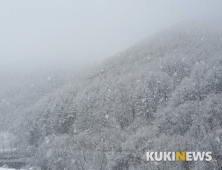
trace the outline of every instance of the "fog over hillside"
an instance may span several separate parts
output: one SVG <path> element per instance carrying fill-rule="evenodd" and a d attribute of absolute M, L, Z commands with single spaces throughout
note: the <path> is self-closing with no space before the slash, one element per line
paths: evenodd
<path fill-rule="evenodd" d="M 59 169 L 63 168 L 70 169 L 109 169 L 113 170 L 124 169 L 200 169 L 221 168 L 221 152 L 220 135 L 222 130 L 221 117 L 222 98 L 221 94 L 222 90 L 222 33 L 220 28 L 214 29 L 204 24 L 185 23 L 172 27 L 147 38 L 95 67 L 88 73 L 73 82 L 66 83 L 61 87 L 37 101 L 27 109 L 19 113 L 20 119 L 14 121 L 14 126 L 11 130 L 17 137 L 19 147 L 32 155 L 28 164 L 45 169 Z M 145 151 L 163 151 L 212 151 L 214 163 L 210 162 L 146 162 Z"/>
<path fill-rule="evenodd" d="M 102 0 L 84 1 L 60 0 L 35 1 L 23 0 L 19 1 L 9 0 L 1 0 L 0 6 L 0 169 L 41 170 L 180 170 L 196 170 L 203 169 L 222 170 L 222 32 L 222 1 L 218 0 L 212 1 L 202 0 L 190 1 L 120 0 L 106 1 Z M 175 152 L 211 152 L 212 160 L 208 161 L 147 161 L 146 152 Z"/>

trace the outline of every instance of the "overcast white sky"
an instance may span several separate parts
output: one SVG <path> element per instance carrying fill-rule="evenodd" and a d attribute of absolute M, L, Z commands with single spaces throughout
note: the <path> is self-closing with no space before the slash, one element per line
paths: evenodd
<path fill-rule="evenodd" d="M 212 19 L 220 19 L 222 15 L 222 0 L 0 0 L 0 60 L 1 64 L 10 61 L 15 61 L 21 64 L 32 60 L 56 62 L 60 62 L 63 60 L 70 62 L 80 63 L 92 63 L 95 61 L 99 62 L 108 57 L 127 48 L 143 38 L 152 34 L 171 25 L 185 20 L 205 18 Z"/>

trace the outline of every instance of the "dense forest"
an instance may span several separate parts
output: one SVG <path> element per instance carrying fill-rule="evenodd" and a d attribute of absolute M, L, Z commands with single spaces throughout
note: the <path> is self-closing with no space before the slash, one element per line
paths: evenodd
<path fill-rule="evenodd" d="M 143 170 L 151 169 L 156 170 L 169 170 L 222 169 L 222 163 L 222 135 L 222 33 L 220 29 L 213 29 L 206 25 L 182 24 L 165 30 L 148 37 L 124 51 L 106 60 L 101 64 L 92 68 L 77 78 L 69 77 L 68 80 L 62 76 L 57 75 L 58 79 L 47 78 L 33 81 L 43 83 L 42 87 L 48 87 L 47 94 L 36 86 L 41 93 L 34 94 L 32 100 L 28 97 L 34 87 L 29 84 L 20 91 L 22 98 L 17 97 L 15 103 L 26 100 L 25 106 L 12 112 L 18 119 L 12 120 L 13 124 L 10 131 L 16 136 L 16 146 L 31 154 L 29 165 L 39 167 L 43 170 Z M 146 162 L 146 156 L 147 151 L 212 151 L 213 161 L 209 162 Z M 51 86 L 46 86 L 51 82 Z"/>

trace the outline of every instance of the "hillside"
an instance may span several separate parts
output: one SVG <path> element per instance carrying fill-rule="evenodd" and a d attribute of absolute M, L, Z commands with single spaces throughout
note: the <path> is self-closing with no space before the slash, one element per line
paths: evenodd
<path fill-rule="evenodd" d="M 0 86 L 1 90 L 0 95 L 1 100 L 0 105 L 0 118 L 1 122 L 0 127 L 1 130 L 7 130 L 9 127 L 6 125 L 12 124 L 15 119 L 11 120 L 11 117 L 15 117 L 23 110 L 37 102 L 42 97 L 54 91 L 59 88 L 65 83 L 69 81 L 70 77 L 66 76 L 67 74 L 62 70 L 57 70 L 49 69 L 45 68 L 44 70 L 37 69 L 27 72 L 25 69 L 17 68 L 12 64 L 8 64 L 0 68 L 0 82 L 1 82 Z M 26 69 L 29 70 L 31 69 Z"/>
<path fill-rule="evenodd" d="M 57 170 L 66 169 L 124 170 L 171 169 L 208 169 L 213 168 L 218 169 L 222 168 L 221 141 L 220 137 L 222 130 L 222 118 L 221 114 L 222 102 L 222 35 L 220 31 L 203 26 L 195 26 L 191 24 L 170 28 L 145 39 L 126 50 L 107 60 L 87 75 L 72 83 L 68 83 L 49 95 L 43 97 L 21 114 L 22 118 L 17 123 L 17 127 L 12 130 L 18 137 L 23 148 L 33 152 L 33 157 L 30 161 L 30 165 L 40 167 L 44 170 L 49 169 Z M 162 162 L 154 163 L 145 161 L 145 151 L 166 151 L 212 151 L 214 162 Z"/>

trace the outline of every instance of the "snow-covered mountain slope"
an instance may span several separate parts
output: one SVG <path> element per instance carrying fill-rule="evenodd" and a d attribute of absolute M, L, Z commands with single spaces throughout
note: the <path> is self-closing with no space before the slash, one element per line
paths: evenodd
<path fill-rule="evenodd" d="M 198 26 L 190 24 L 174 27 L 159 33 L 140 42 L 126 50 L 107 60 L 88 75 L 73 83 L 68 83 L 53 94 L 46 96 L 37 102 L 26 111 L 22 120 L 14 130 L 26 150 L 34 149 L 35 157 L 30 161 L 31 165 L 38 166 L 46 169 L 50 168 L 55 170 L 64 168 L 71 169 L 101 169 L 117 170 L 122 169 L 138 169 L 142 170 L 149 169 L 208 169 L 221 167 L 222 156 L 220 140 L 214 140 L 219 138 L 222 130 L 222 118 L 221 113 L 222 103 L 222 35 L 219 29 L 211 29 L 205 25 Z M 150 150 L 155 151 L 165 151 L 166 149 L 170 151 L 180 150 L 185 151 L 212 151 L 216 164 L 211 164 L 204 162 L 177 163 L 167 162 L 155 164 L 145 161 L 145 152 Z"/>

